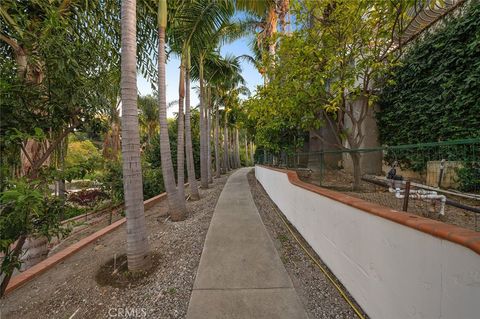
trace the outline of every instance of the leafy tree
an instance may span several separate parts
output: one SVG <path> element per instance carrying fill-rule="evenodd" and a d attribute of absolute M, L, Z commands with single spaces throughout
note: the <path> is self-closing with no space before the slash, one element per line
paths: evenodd
<path fill-rule="evenodd" d="M 378 99 L 378 90 L 385 76 L 389 73 L 391 66 L 396 64 L 401 50 L 393 51 L 398 45 L 398 41 L 408 20 L 407 9 L 414 5 L 414 1 L 346 1 L 326 0 L 324 1 L 296 1 L 293 6 L 298 29 L 290 35 L 281 37 L 274 63 L 267 63 L 263 66 L 268 74 L 269 82 L 257 95 L 250 104 L 252 116 L 259 120 L 263 126 L 259 128 L 256 138 L 261 145 L 278 151 L 282 142 L 303 134 L 298 134 L 298 130 L 317 128 L 321 125 L 328 125 L 336 134 L 335 146 L 339 149 L 356 149 L 361 147 L 365 137 L 364 122 L 371 108 Z M 354 188 L 359 187 L 361 174 L 360 169 L 360 153 L 350 152 L 354 168 Z M 269 109 L 269 105 L 279 106 L 273 110 Z"/>
<path fill-rule="evenodd" d="M 23 245 L 28 237 L 37 237 L 42 236 L 46 237 L 50 240 L 54 236 L 60 236 L 68 233 L 60 226 L 60 219 L 63 203 L 59 198 L 50 195 L 51 191 L 47 188 L 48 181 L 40 181 L 32 182 L 23 178 L 11 182 L 7 189 L 0 194 L 0 252 L 3 256 L 0 271 L 0 277 L 2 281 L 0 285 L 0 296 L 1 298 L 4 294 L 14 270 L 20 268 L 21 264 L 21 254 Z"/>
<path fill-rule="evenodd" d="M 98 163 L 102 159 L 99 150 L 95 146 L 89 139 L 84 141 L 73 141 L 68 144 L 68 148 L 67 155 L 65 159 L 65 164 L 67 167 L 71 167 L 79 165 L 86 162 Z"/>
<path fill-rule="evenodd" d="M 70 132 L 81 127 L 92 118 L 97 110 L 104 106 L 112 85 L 105 80 L 118 62 L 118 42 L 115 37 L 118 32 L 118 8 L 107 1 L 91 3 L 87 1 L 79 3 L 64 1 L 6 1 L 2 2 L 0 25 L 1 29 L 0 38 L 2 85 L 0 84 L 2 120 L 0 134 L 4 137 L 11 133 L 13 127 L 24 133 L 32 135 L 35 127 L 53 133 L 39 145 L 32 141 L 24 141 L 25 146 L 21 157 L 23 161 L 21 173 L 34 177 L 42 165 L 47 162 L 53 152 Z"/>

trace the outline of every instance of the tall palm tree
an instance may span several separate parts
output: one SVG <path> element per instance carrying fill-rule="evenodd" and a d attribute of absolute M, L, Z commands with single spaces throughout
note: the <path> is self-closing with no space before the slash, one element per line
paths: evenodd
<path fill-rule="evenodd" d="M 185 90 L 186 88 L 185 97 L 185 146 L 187 165 L 188 180 L 189 182 L 190 196 L 191 200 L 196 200 L 200 199 L 196 177 L 195 172 L 191 131 L 190 94 L 190 71 L 191 67 L 190 56 L 190 51 L 188 47 L 185 51 Z"/>
<path fill-rule="evenodd" d="M 124 193 L 127 225 L 127 257 L 129 270 L 134 271 L 146 270 L 150 265 L 149 249 L 146 225 L 145 221 L 143 199 L 142 174 L 140 156 L 140 144 L 137 103 L 136 66 L 136 0 L 123 0 L 121 10 L 121 86 L 122 108 L 122 149 Z"/>
<path fill-rule="evenodd" d="M 226 1 L 196 0 L 189 2 L 182 2 L 180 3 L 173 19 L 173 27 L 169 29 L 169 42 L 171 49 L 182 55 L 185 55 L 185 50 L 189 50 L 198 71 L 197 76 L 201 88 L 200 93 L 200 103 L 201 167 L 201 186 L 208 189 L 208 158 L 207 153 L 208 149 L 207 120 L 205 89 L 204 73 L 203 66 L 205 59 L 209 52 L 217 46 L 219 38 L 217 34 L 220 27 L 228 21 L 234 14 L 233 0 Z M 190 150 L 187 149 L 187 168 L 194 166 L 189 164 L 189 154 Z"/>
<path fill-rule="evenodd" d="M 177 149 L 177 175 L 178 195 L 181 199 L 185 199 L 184 174 L 185 159 L 184 126 L 184 108 L 185 86 L 185 58 L 183 55 L 181 58 L 180 72 L 179 83 L 179 105 L 178 114 Z"/>
<path fill-rule="evenodd" d="M 205 115 L 206 129 L 207 135 L 206 133 L 207 161 L 207 173 L 208 183 L 213 183 L 213 178 L 211 172 L 211 117 L 211 89 L 210 84 L 209 86 L 207 82 L 206 91 L 206 102 Z"/>
<path fill-rule="evenodd" d="M 219 146 L 220 148 L 219 129 L 219 107 L 218 103 L 215 107 L 215 113 L 214 134 L 214 144 L 215 164 L 215 175 L 218 179 L 221 175 L 221 170 L 220 153 Z"/>
<path fill-rule="evenodd" d="M 207 80 L 209 88 L 209 99 L 210 109 L 215 111 L 214 134 L 214 141 L 216 176 L 218 177 L 220 173 L 219 134 L 219 107 L 225 99 L 225 95 L 232 84 L 236 81 L 244 83 L 244 81 L 240 74 L 241 71 L 240 66 L 240 58 L 231 56 L 222 57 L 217 53 L 209 55 L 208 60 L 205 66 L 206 68 Z"/>
<path fill-rule="evenodd" d="M 165 68 L 165 62 L 166 58 L 165 49 L 165 35 L 167 23 L 167 0 L 159 0 L 158 7 L 158 85 L 160 136 L 160 141 L 161 161 L 162 171 L 165 187 L 167 194 L 170 218 L 174 221 L 179 221 L 184 219 L 186 210 L 185 203 L 185 198 L 180 198 L 176 186 L 172 161 L 171 154 L 168 130 L 166 95 Z"/>

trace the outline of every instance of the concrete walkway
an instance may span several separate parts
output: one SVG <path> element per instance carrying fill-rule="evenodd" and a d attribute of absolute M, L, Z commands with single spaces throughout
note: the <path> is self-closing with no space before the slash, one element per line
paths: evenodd
<path fill-rule="evenodd" d="M 289 277 L 263 224 L 252 198 L 246 175 L 251 169 L 243 168 L 234 173 L 229 179 L 222 192 L 218 201 L 207 235 L 188 309 L 187 319 L 241 318 L 307 318 L 306 314 Z"/>

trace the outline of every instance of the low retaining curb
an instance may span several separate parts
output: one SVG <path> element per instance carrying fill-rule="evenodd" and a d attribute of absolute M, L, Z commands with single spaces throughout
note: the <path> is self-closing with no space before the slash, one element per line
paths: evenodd
<path fill-rule="evenodd" d="M 122 226 L 126 222 L 126 218 L 122 218 L 108 226 L 86 237 L 66 248 L 42 261 L 34 266 L 19 274 L 13 277 L 6 289 L 5 294 L 9 293 L 36 277 L 50 269 L 54 266 L 98 239 Z M 163 193 L 154 197 L 144 201 L 145 210 L 150 208 L 167 197 L 166 193 Z"/>

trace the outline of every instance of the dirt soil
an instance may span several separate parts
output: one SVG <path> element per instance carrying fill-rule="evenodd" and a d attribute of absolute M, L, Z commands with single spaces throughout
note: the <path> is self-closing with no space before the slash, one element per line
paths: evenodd
<path fill-rule="evenodd" d="M 262 186 L 255 179 L 254 170 L 248 174 L 248 176 L 251 192 L 258 210 L 270 236 L 272 239 L 300 298 L 308 314 L 309 318 L 356 318 L 355 313 L 332 284 L 317 266 L 300 247 L 277 214 L 279 210 L 266 193 Z M 324 269 L 329 269 L 320 259 L 312 248 L 306 243 L 298 232 L 290 225 L 297 237 L 302 240 L 302 243 L 315 258 L 320 262 Z M 348 294 L 348 293 L 341 283 L 337 281 L 337 284 Z M 335 278 L 335 276 L 329 271 L 330 277 Z M 350 300 L 355 302 L 353 298 L 349 296 Z M 361 309 L 357 304 L 357 309 Z M 367 318 L 367 314 L 362 313 Z"/>
<path fill-rule="evenodd" d="M 220 179 L 216 179 L 208 190 L 200 190 L 201 200 L 187 203 L 188 217 L 185 221 L 172 223 L 167 216 L 167 202 L 163 201 L 146 211 L 146 217 L 151 251 L 156 267 L 153 272 L 141 279 L 136 284 L 117 287 L 98 283 L 95 278 L 101 268 L 109 264 L 116 254 L 121 261 L 121 255 L 125 254 L 126 240 L 126 230 L 124 226 L 91 244 L 38 277 L 13 292 L 0 301 L 0 309 L 1 319 L 76 318 L 106 318 L 110 317 L 125 318 L 181 318 L 185 317 L 205 238 L 216 203 L 228 177 L 224 174 Z"/>

